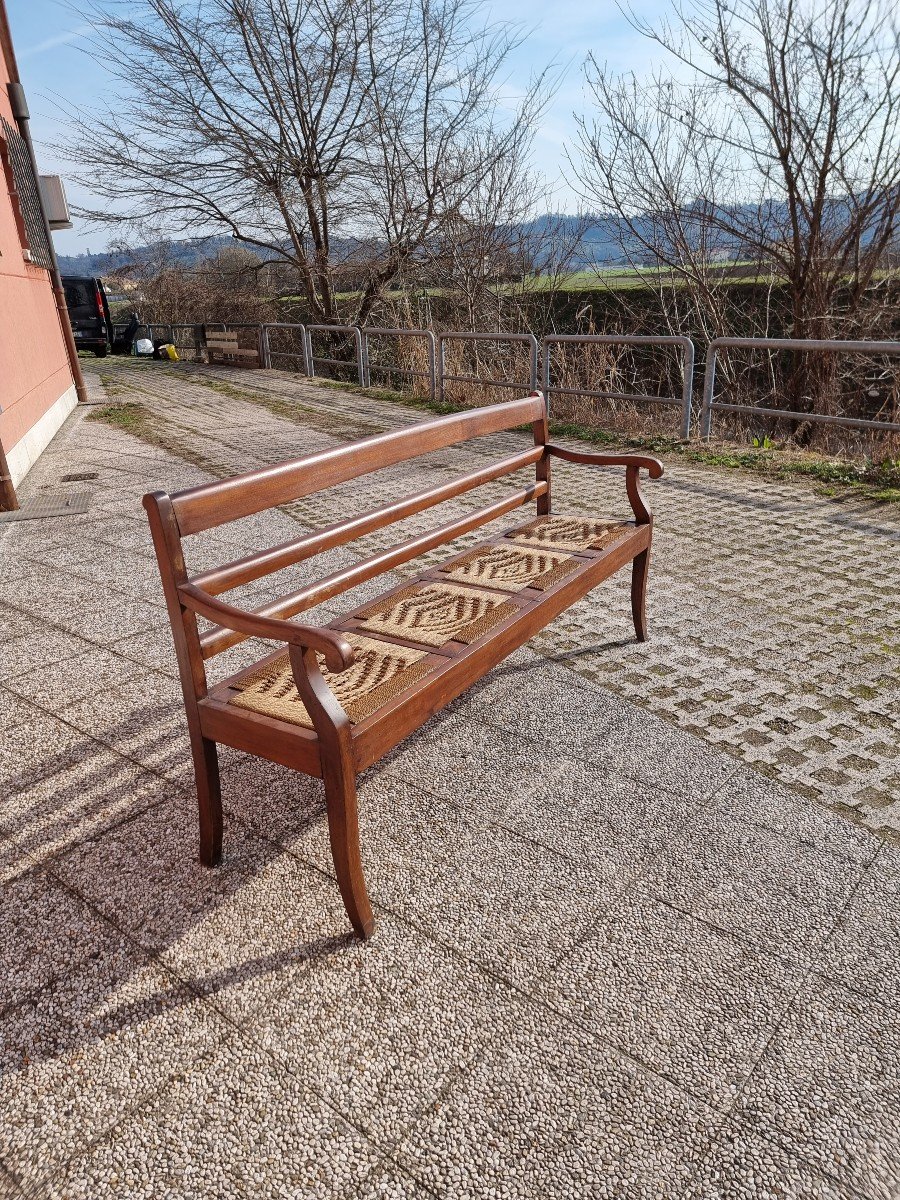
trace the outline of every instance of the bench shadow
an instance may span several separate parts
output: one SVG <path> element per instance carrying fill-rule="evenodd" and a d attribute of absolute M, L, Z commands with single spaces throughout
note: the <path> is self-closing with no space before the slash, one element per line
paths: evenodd
<path fill-rule="evenodd" d="M 0 927 L 15 934 L 0 939 L 0 1082 L 53 1058 L 62 1058 L 158 1015 L 298 964 L 327 960 L 359 944 L 343 920 L 324 913 L 306 929 L 302 915 L 290 944 L 204 973 L 202 964 L 185 972 L 159 956 L 211 920 L 286 850 L 255 832 L 250 840 L 235 811 L 226 814 L 226 837 L 230 824 L 231 848 L 222 867 L 211 870 L 198 863 L 196 802 L 190 760 L 164 777 L 154 776 L 129 759 L 113 758 L 107 747 L 86 734 L 63 752 L 45 754 L 7 781 L 7 796 L 0 818 Z M 142 755 L 163 751 L 173 735 L 158 725 L 173 712 L 167 704 L 130 710 L 124 720 L 102 732 L 109 745 L 133 737 L 137 721 L 148 731 L 139 748 Z M 327 843 L 327 818 L 320 784 L 280 767 L 286 787 L 296 778 L 297 830 L 316 828 Z M 155 960 L 174 983 L 138 1000 L 115 1001 L 131 977 Z M 71 1012 L 66 1001 L 68 977 L 79 974 L 77 1015 Z M 163 937 L 141 936 L 164 911 Z M 223 790 L 227 797 L 229 767 L 223 771 Z"/>
<path fill-rule="evenodd" d="M 555 654 L 542 654 L 540 660 L 541 664 L 562 662 L 601 652 L 640 644 L 631 636 L 626 638 L 583 646 L 576 649 Z M 473 693 L 482 686 L 486 687 L 494 678 L 521 675 L 535 671 L 536 663 L 513 663 L 498 666 L 482 681 L 474 685 L 471 690 Z"/>

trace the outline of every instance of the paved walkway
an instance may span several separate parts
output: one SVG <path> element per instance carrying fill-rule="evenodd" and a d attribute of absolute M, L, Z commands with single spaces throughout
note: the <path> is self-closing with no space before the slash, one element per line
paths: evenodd
<path fill-rule="evenodd" d="M 365 948 L 349 939 L 330 867 L 318 784 L 225 751 L 226 860 L 216 872 L 196 865 L 194 802 L 171 646 L 139 498 L 150 487 L 174 488 L 420 417 L 417 413 L 277 375 L 104 364 L 114 397 L 146 405 L 142 440 L 75 414 L 31 475 L 25 494 L 90 486 L 96 494 L 87 516 L 0 526 L 0 962 L 0 1197 L 334 1197 L 897 1198 L 900 1194 L 899 849 L 866 829 L 897 830 L 895 600 L 898 524 L 890 510 L 824 502 L 802 489 L 676 466 L 651 492 L 659 518 L 649 645 L 630 642 L 626 590 L 609 583 L 365 777 L 361 793 L 364 852 L 379 927 Z M 455 469 L 471 458 L 453 449 L 408 469 L 197 539 L 196 565 L 227 557 Z M 620 482 L 599 473 L 560 469 L 557 506 L 592 512 L 617 501 Z M 475 450 L 484 458 L 518 442 L 512 434 Z M 96 481 L 65 484 L 63 475 L 87 471 Z M 230 670 L 246 646 L 214 660 Z"/>

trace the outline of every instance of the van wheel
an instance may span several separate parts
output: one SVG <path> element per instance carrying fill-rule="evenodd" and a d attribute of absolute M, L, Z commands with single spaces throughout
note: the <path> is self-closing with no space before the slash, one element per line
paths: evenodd
<path fill-rule="evenodd" d="M 95 349 L 94 352 L 95 356 L 98 357 L 103 358 L 107 356 L 109 352 L 109 345 L 105 345 L 101 348 Z"/>

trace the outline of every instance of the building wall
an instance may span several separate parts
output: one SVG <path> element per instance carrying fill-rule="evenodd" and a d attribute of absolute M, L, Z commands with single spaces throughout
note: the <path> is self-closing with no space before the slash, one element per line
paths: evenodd
<path fill-rule="evenodd" d="M 4 176 L 0 170 L 0 409 L 0 437 L 14 482 L 18 483 L 76 403 L 73 381 L 48 271 L 25 261 L 13 206 Z M 10 68 L 0 53 L 0 113 L 14 127 L 7 89 Z"/>

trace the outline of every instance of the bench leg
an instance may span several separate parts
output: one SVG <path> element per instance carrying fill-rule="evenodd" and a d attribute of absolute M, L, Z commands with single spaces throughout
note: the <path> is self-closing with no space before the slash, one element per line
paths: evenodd
<path fill-rule="evenodd" d="M 637 641 L 643 642 L 647 640 L 646 596 L 650 557 L 650 547 L 634 557 L 632 569 L 631 603 Z"/>
<path fill-rule="evenodd" d="M 198 801 L 200 836 L 200 860 L 204 865 L 212 867 L 220 863 L 222 852 L 223 824 L 219 768 L 216 743 L 201 736 L 192 740 L 192 748 Z"/>
<path fill-rule="evenodd" d="M 356 774 L 349 719 L 324 680 L 314 650 L 290 645 L 289 653 L 296 686 L 311 717 L 318 737 L 321 772 L 325 793 L 331 850 L 338 884 L 348 917 L 357 935 L 365 941 L 374 933 L 374 920 L 362 870 L 359 841 Z"/>
<path fill-rule="evenodd" d="M 360 852 L 356 786 L 354 773 L 346 770 L 346 763 L 334 762 L 325 767 L 324 779 L 331 850 L 338 884 L 348 917 L 357 935 L 365 941 L 374 933 L 374 919 L 363 876 Z"/>

